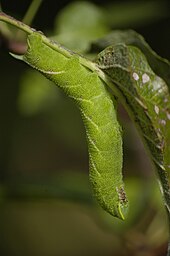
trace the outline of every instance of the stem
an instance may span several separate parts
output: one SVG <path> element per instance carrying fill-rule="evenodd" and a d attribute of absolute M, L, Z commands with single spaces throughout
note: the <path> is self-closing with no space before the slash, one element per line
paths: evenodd
<path fill-rule="evenodd" d="M 28 25 L 30 25 L 32 22 L 42 2 L 42 0 L 33 0 L 28 9 L 22 21 L 24 23 Z"/>
<path fill-rule="evenodd" d="M 2 21 L 14 26 L 15 26 L 15 27 L 20 29 L 28 34 L 30 34 L 34 32 L 36 30 L 32 28 L 20 21 L 19 21 L 8 15 L 3 12 L 0 12 L 0 21 Z"/>
<path fill-rule="evenodd" d="M 13 36 L 11 32 L 6 23 L 4 23 L 0 28 L 0 33 L 1 31 L 2 35 L 6 36 L 8 38 L 12 38 Z M 2 12 L 1 2 L 0 5 L 0 12 Z"/>
<path fill-rule="evenodd" d="M 30 25 L 32 22 L 42 2 L 42 0 L 33 0 L 30 5 L 22 21 L 25 24 Z M 22 37 L 22 32 L 19 30 L 16 36 L 18 38 L 16 39 L 21 39 Z"/>
<path fill-rule="evenodd" d="M 34 32 L 36 32 L 37 31 L 24 23 L 8 15 L 3 12 L 0 12 L 0 21 L 2 21 L 14 26 L 19 29 L 30 35 L 31 34 Z M 46 45 L 55 50 L 59 52 L 65 56 L 66 57 L 71 57 L 74 53 L 71 51 L 65 48 L 59 44 L 49 39 L 45 36 L 44 36 L 42 32 L 42 40 Z"/>

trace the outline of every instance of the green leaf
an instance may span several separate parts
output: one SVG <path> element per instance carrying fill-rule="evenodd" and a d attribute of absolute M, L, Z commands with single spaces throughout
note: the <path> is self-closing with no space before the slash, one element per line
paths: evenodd
<path fill-rule="evenodd" d="M 98 51 L 100 51 L 107 47 L 111 45 L 115 45 L 121 43 L 123 43 L 129 45 L 133 45 L 137 47 L 143 52 L 146 57 L 149 64 L 155 73 L 159 76 L 164 79 L 169 87 L 170 89 L 170 62 L 166 59 L 161 57 L 154 51 L 153 51 L 149 45 L 141 35 L 136 32 L 132 30 L 127 30 L 123 31 L 119 30 L 115 30 L 110 33 L 109 34 L 93 43 L 92 48 Z"/>
<path fill-rule="evenodd" d="M 145 145 L 156 167 L 160 183 L 161 191 L 165 199 L 165 205 L 170 215 L 170 190 L 168 176 L 170 169 L 170 152 L 169 148 L 170 142 L 170 96 L 169 89 L 165 81 L 154 73 L 150 67 L 145 56 L 139 49 L 134 46 L 128 46 L 124 44 L 118 44 L 113 46 L 108 47 L 98 55 L 98 66 L 109 76 L 113 83 L 112 87 L 117 87 L 121 95 L 120 99 L 129 113 L 132 119 L 138 128 L 143 139 Z"/>

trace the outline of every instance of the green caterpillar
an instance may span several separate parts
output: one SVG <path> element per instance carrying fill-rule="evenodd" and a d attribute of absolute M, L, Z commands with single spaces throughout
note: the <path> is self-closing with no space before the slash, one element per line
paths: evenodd
<path fill-rule="evenodd" d="M 170 125 L 170 97 L 168 87 L 166 83 L 152 71 L 145 57 L 139 49 L 133 46 L 129 46 L 122 44 L 116 44 L 118 45 L 108 47 L 99 54 L 97 62 L 100 69 L 103 69 L 117 87 L 121 93 L 125 107 L 141 132 L 141 135 L 153 161 L 157 168 L 159 177 L 161 182 L 165 187 L 161 188 L 162 193 L 164 193 L 165 201 L 166 206 L 170 205 L 169 198 L 170 198 L 169 191 L 168 172 L 170 169 L 170 133 L 169 129 Z M 166 176 L 162 174 L 166 172 Z"/>
<path fill-rule="evenodd" d="M 128 207 L 128 201 L 124 189 L 124 185 L 122 181 L 122 145 L 121 130 L 117 120 L 116 113 L 110 95 L 98 75 L 80 64 L 79 59 L 81 57 L 73 53 L 69 52 L 60 46 L 49 41 L 46 45 L 42 39 L 43 35 L 37 32 L 34 32 L 28 36 L 28 48 L 26 53 L 20 58 L 30 65 L 38 70 L 49 79 L 63 89 L 66 94 L 74 100 L 79 108 L 86 130 L 88 146 L 90 167 L 90 179 L 95 196 L 103 208 L 112 215 L 124 220 Z M 58 46 L 58 51 L 54 50 Z"/>

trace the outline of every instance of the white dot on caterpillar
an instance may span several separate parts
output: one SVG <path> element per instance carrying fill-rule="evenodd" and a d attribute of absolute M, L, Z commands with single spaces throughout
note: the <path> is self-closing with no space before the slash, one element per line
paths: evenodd
<path fill-rule="evenodd" d="M 135 81 L 136 79 L 136 81 L 139 80 L 139 78 L 138 74 L 134 72 L 132 75 Z"/>
<path fill-rule="evenodd" d="M 154 107 L 154 109 L 156 114 L 159 114 L 159 108 L 156 104 Z"/>
<path fill-rule="evenodd" d="M 150 79 L 150 78 L 145 72 L 142 76 L 142 81 L 144 84 L 148 82 Z"/>

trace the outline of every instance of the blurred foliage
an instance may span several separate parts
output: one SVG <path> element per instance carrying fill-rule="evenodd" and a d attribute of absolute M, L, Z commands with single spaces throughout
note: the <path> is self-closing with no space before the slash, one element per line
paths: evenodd
<path fill-rule="evenodd" d="M 165 17 L 169 16 L 169 13 L 166 5 L 165 2 L 157 1 L 127 1 L 121 2 L 120 0 L 120 2 L 108 4 L 106 8 L 106 18 L 108 22 L 112 27 L 112 28 L 119 27 L 128 28 L 135 25 L 136 26 L 144 25 L 146 23 L 152 22 L 161 19 L 162 17 L 166 18 Z"/>
<path fill-rule="evenodd" d="M 44 79 L 42 75 L 41 76 L 38 72 L 31 70 L 25 72 L 23 78 L 22 76 L 20 92 L 18 100 L 18 107 L 20 112 L 24 115 L 32 115 L 47 109 L 50 108 L 54 107 L 54 104 L 58 97 L 58 88 L 53 86 L 52 84 L 53 83 L 48 80 Z"/>
<path fill-rule="evenodd" d="M 1 247 L 5 251 L 9 251 L 13 253 L 12 255 L 50 255 L 122 255 L 122 251 L 128 255 L 139 255 L 130 253 L 138 252 L 142 249 L 146 255 L 154 249 L 162 246 L 166 241 L 168 233 L 165 220 L 165 214 L 161 200 L 161 197 L 156 184 L 149 180 L 148 182 L 132 178 L 127 180 L 127 184 L 128 192 L 131 203 L 130 215 L 125 222 L 114 218 L 105 212 L 93 201 L 88 184 L 88 177 L 79 173 L 70 173 L 66 173 L 59 176 L 54 176 L 46 180 L 28 181 L 20 183 L 14 180 L 4 186 L 7 189 L 3 193 L 6 199 L 1 208 L 1 231 L 4 235 L 1 239 Z M 10 251 L 8 248 L 10 243 Z M 145 185 L 145 190 L 142 189 Z M 13 235 L 17 233 L 17 236 Z"/>
<path fill-rule="evenodd" d="M 55 23 L 55 28 L 54 32 L 57 36 L 56 37 L 57 41 L 66 46 L 70 49 L 77 51 L 83 52 L 87 52 L 89 49 L 91 41 L 101 37 L 107 33 L 109 29 L 106 23 L 105 15 L 104 14 L 103 9 L 96 6 L 89 2 L 75 2 L 64 8 L 56 18 Z"/>
<path fill-rule="evenodd" d="M 149 161 L 133 126 L 124 110 L 119 105 L 119 118 L 123 128 L 124 146 L 124 170 L 126 186 L 130 201 L 130 214 L 126 221 L 122 222 L 110 216 L 101 209 L 92 198 L 88 180 L 88 159 L 84 128 L 78 111 L 72 102 L 54 85 L 39 74 L 13 59 L 1 48 L 0 54 L 1 76 L 1 92 L 0 96 L 1 112 L 0 141 L 0 176 L 1 180 L 0 193 L 0 231 L 0 254 L 13 256 L 28 255 L 58 255 L 62 256 L 80 255 L 153 256 L 165 255 L 168 231 L 165 213 L 152 167 Z M 136 29 L 157 44 L 159 54 L 163 53 L 167 59 L 170 55 L 168 46 L 169 36 L 169 23 L 167 3 L 163 1 L 106 2 L 96 3 L 80 1 L 67 4 L 63 1 L 63 9 L 54 7 L 60 4 L 44 1 L 37 15 L 37 21 L 48 23 L 48 14 L 50 21 L 52 13 L 57 14 L 47 33 L 69 48 L 87 55 L 92 43 L 97 39 L 102 37 L 113 28 L 127 28 Z M 23 13 L 28 6 L 27 1 L 18 4 L 12 12 L 17 16 L 23 14 L 19 8 L 23 4 Z M 4 11 L 12 6 L 13 2 L 1 1 Z M 161 35 L 161 31 L 166 31 L 166 41 Z"/>

